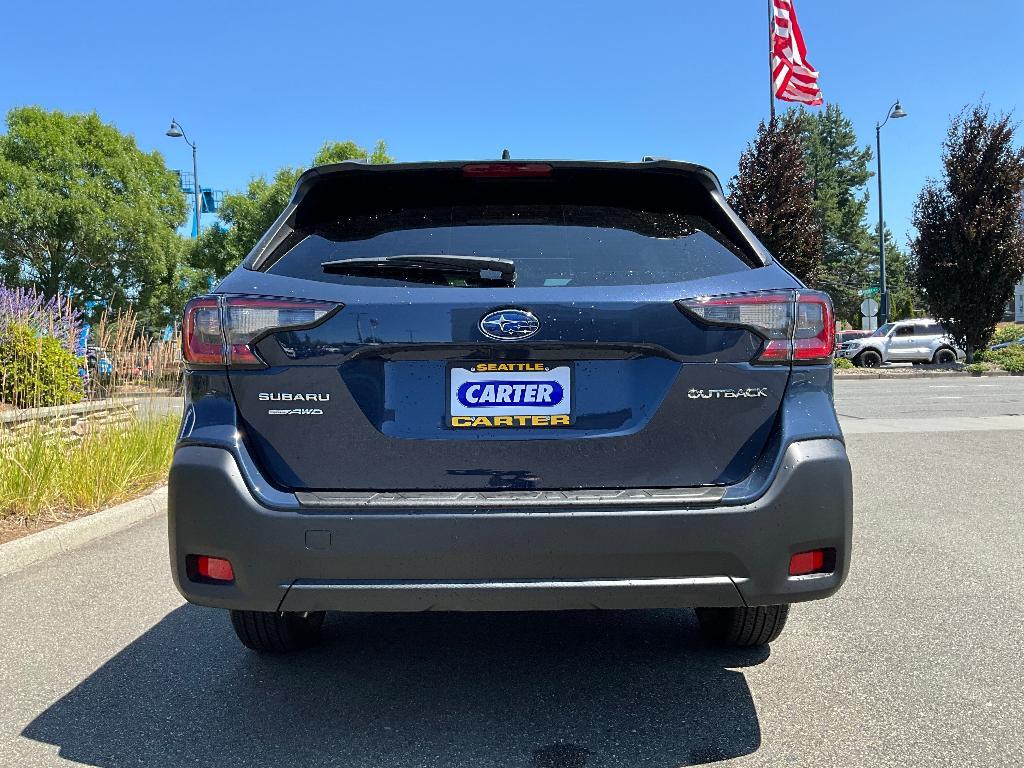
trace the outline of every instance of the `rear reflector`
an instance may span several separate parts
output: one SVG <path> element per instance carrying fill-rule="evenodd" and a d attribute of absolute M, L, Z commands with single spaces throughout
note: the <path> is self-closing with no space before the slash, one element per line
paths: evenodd
<path fill-rule="evenodd" d="M 550 176 L 552 172 L 552 166 L 545 163 L 524 163 L 496 162 L 494 163 L 476 163 L 463 166 L 463 175 L 467 177 L 483 178 L 536 177 L 543 177 Z"/>
<path fill-rule="evenodd" d="M 789 575 L 796 576 L 818 573 L 828 573 L 834 571 L 834 549 L 818 549 L 795 554 L 790 558 Z"/>
<path fill-rule="evenodd" d="M 223 365 L 264 365 L 250 345 L 260 337 L 271 331 L 310 327 L 320 321 L 338 305 L 332 303 L 241 297 L 209 296 L 194 299 L 185 306 L 183 325 L 183 356 L 186 362 L 196 366 Z"/>
<path fill-rule="evenodd" d="M 766 341 L 754 362 L 763 363 L 788 363 L 792 361 L 807 363 L 828 361 L 833 351 L 835 327 L 832 305 L 827 294 L 815 291 L 785 290 L 688 299 L 677 302 L 679 308 L 708 324 L 744 328 L 762 337 Z"/>
<path fill-rule="evenodd" d="M 195 565 L 196 574 L 201 578 L 215 581 L 230 582 L 234 580 L 233 569 L 230 561 L 220 558 L 200 555 L 196 556 Z"/>

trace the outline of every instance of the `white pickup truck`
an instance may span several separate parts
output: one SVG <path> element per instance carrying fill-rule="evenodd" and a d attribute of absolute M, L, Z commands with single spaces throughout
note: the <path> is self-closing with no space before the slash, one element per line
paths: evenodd
<path fill-rule="evenodd" d="M 920 318 L 909 320 L 887 323 L 880 327 L 869 336 L 845 342 L 836 349 L 836 356 L 850 359 L 856 366 L 872 368 L 879 367 L 884 363 L 895 362 L 949 364 L 965 358 L 965 353 L 957 347 L 943 327 L 934 320 Z"/>

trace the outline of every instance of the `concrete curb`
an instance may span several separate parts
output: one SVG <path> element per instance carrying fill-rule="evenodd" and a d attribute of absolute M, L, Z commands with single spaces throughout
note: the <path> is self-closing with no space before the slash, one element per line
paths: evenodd
<path fill-rule="evenodd" d="M 117 532 L 158 515 L 166 510 L 167 498 L 167 487 L 162 486 L 147 495 L 66 523 L 58 525 L 7 543 L 0 545 L 0 577 L 13 573 L 30 565 L 66 551 L 76 549 L 90 542 Z"/>

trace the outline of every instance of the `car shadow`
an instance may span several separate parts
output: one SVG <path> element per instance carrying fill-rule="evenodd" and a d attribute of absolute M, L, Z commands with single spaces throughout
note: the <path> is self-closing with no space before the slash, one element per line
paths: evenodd
<path fill-rule="evenodd" d="M 529 768 L 698 765 L 748 754 L 760 747 L 759 721 L 742 669 L 768 659 L 768 649 L 721 651 L 702 645 L 692 611 L 457 614 L 328 615 L 322 644 L 310 651 L 278 657 L 253 654 L 236 641 L 225 612 L 186 605 L 172 612 L 30 723 L 21 735 L 58 747 L 62 758 L 103 767 L 203 765 L 230 766 L 522 766 Z"/>

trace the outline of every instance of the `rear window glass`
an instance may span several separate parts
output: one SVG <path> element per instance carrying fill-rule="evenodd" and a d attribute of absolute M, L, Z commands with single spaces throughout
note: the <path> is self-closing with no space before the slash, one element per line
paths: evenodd
<path fill-rule="evenodd" d="M 470 256 L 512 260 L 516 268 L 516 286 L 533 287 L 587 286 L 671 283 L 709 277 L 751 269 L 739 248 L 700 215 L 673 211 L 650 211 L 614 206 L 543 204 L 455 205 L 377 211 L 339 217 L 292 236 L 290 247 L 265 270 L 273 274 L 353 285 L 424 285 L 411 278 L 409 282 L 392 275 L 376 276 L 325 273 L 320 264 L 341 259 L 423 255 Z M 456 274 L 431 284 L 464 285 Z"/>

